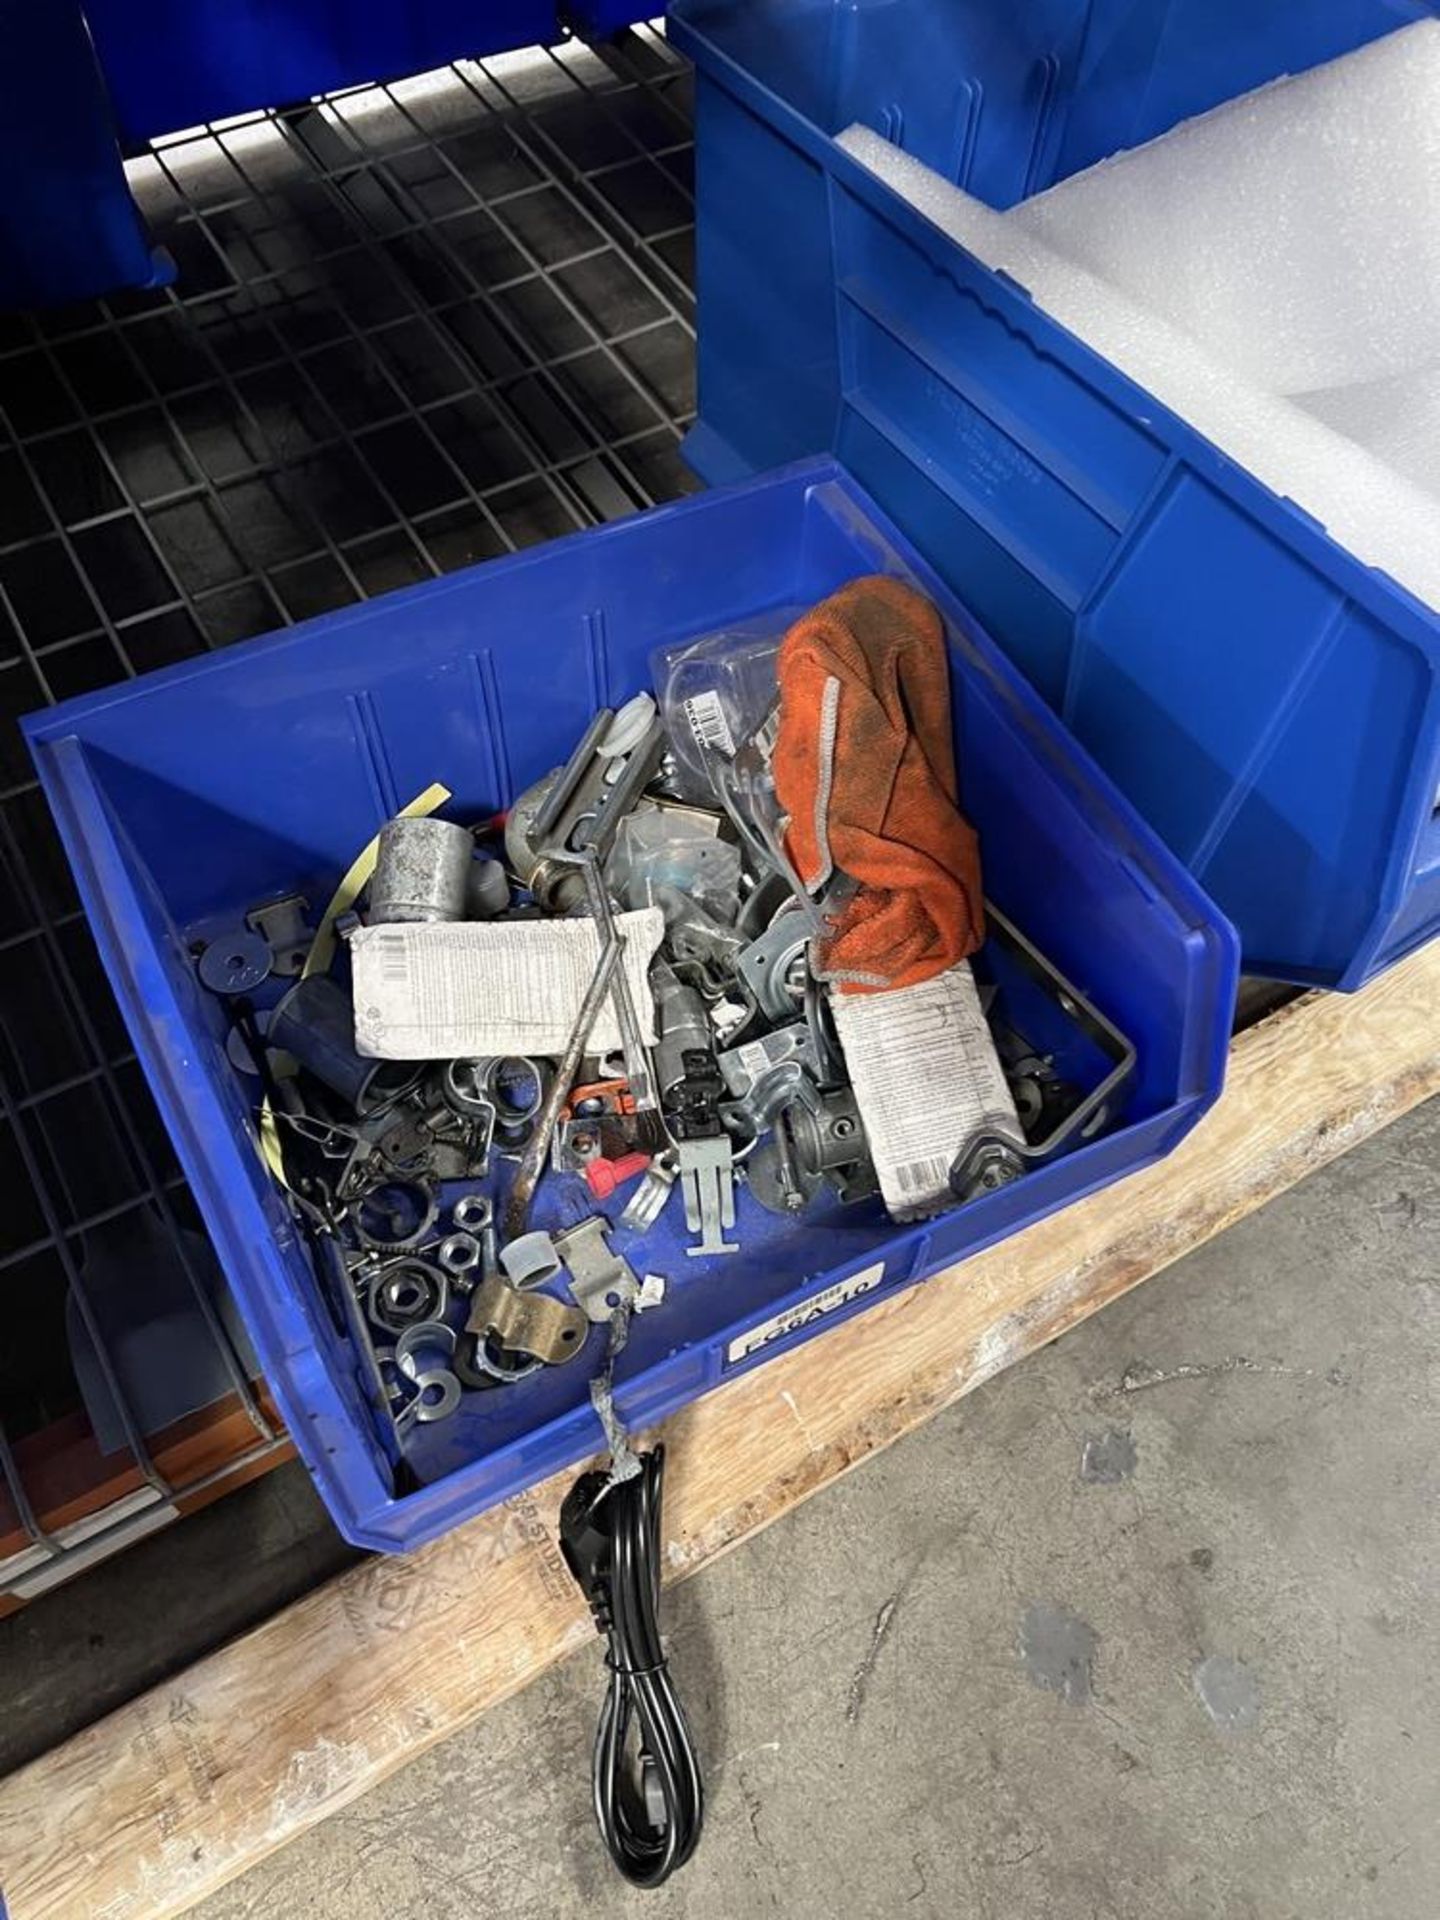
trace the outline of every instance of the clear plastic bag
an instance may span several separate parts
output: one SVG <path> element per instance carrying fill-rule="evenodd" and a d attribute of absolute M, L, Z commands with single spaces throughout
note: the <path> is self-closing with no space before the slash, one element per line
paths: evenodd
<path fill-rule="evenodd" d="M 666 732 L 684 791 L 698 799 L 713 801 L 721 792 L 717 777 L 743 744 L 753 738 L 773 708 L 778 694 L 776 660 L 784 632 L 805 609 L 798 607 L 774 611 L 745 623 L 656 651 L 651 660 L 654 683 Z"/>
<path fill-rule="evenodd" d="M 813 923 L 818 925 L 818 912 L 791 869 L 784 849 L 785 823 L 776 798 L 769 761 L 779 709 L 777 658 L 785 633 L 808 609 L 796 606 L 774 610 L 747 623 L 656 652 L 651 659 L 659 703 L 681 791 L 720 801 L 760 873 L 775 869 L 784 875 Z"/>
<path fill-rule="evenodd" d="M 666 912 L 667 924 L 672 920 L 677 895 L 682 906 L 692 900 L 704 914 L 725 926 L 733 925 L 739 910 L 741 853 L 732 841 L 719 837 L 717 819 L 704 820 L 683 808 L 644 805 L 622 819 L 607 866 L 607 881 L 622 905 L 633 910 L 659 904 Z"/>

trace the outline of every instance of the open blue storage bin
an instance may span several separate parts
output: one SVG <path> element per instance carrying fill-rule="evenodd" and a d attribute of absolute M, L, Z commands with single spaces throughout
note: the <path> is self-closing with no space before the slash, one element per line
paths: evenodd
<path fill-rule="evenodd" d="M 832 135 L 859 120 L 998 209 L 1284 72 L 1302 70 L 1435 10 L 1413 0 L 956 0 L 672 0 L 671 39 L 696 62 L 700 418 L 686 453 L 707 480 L 723 481 L 830 448 L 900 525 L 1237 925 L 1249 971 L 1350 989 L 1429 938 L 1440 924 L 1440 616 L 1330 540 L 1315 521 L 1259 483 L 836 148 Z"/>
<path fill-rule="evenodd" d="M 26 723 L 30 742 L 123 1012 L 281 1409 L 338 1525 L 360 1545 L 407 1549 L 603 1445 L 587 1392 L 599 1336 L 578 1361 L 493 1393 L 468 1395 L 451 1419 L 411 1428 L 404 1447 L 418 1488 L 398 1495 L 355 1351 L 332 1317 L 288 1210 L 260 1159 L 251 1113 L 254 1094 L 227 1059 L 223 1006 L 197 984 L 189 944 L 267 896 L 294 888 L 319 904 L 382 821 L 435 779 L 453 789 L 455 818 L 488 816 L 564 757 L 599 704 L 617 702 L 647 684 L 651 648 L 820 598 L 848 579 L 878 569 L 908 574 L 945 609 L 950 627 L 962 805 L 979 828 L 990 897 L 1138 1047 L 1138 1068 L 1116 1129 L 1011 1185 L 919 1226 L 896 1227 L 877 1205 L 815 1207 L 797 1227 L 740 1196 L 737 1256 L 689 1260 L 677 1202 L 644 1240 L 618 1235 L 639 1269 L 668 1276 L 665 1304 L 637 1320 L 617 1368 L 617 1407 L 634 1427 L 665 1415 L 727 1376 L 1164 1154 L 1193 1126 L 1220 1089 L 1238 972 L 1234 930 L 843 470 L 824 461 L 719 491 L 366 604 L 64 705 Z M 594 1210 L 581 1181 L 545 1180 L 536 1224 L 562 1225 Z"/>

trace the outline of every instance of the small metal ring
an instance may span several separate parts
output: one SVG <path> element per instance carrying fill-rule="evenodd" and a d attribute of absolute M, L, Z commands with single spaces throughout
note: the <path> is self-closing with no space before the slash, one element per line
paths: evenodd
<path fill-rule="evenodd" d="M 543 1368 L 546 1363 L 537 1356 L 526 1354 L 509 1355 L 503 1360 L 496 1356 L 507 1352 L 504 1348 L 493 1347 L 485 1336 L 474 1336 L 466 1344 L 468 1351 L 456 1355 L 456 1369 L 461 1378 L 476 1384 L 510 1384 L 526 1379 Z"/>
<path fill-rule="evenodd" d="M 444 1270 L 454 1276 L 463 1275 L 479 1265 L 481 1256 L 480 1242 L 471 1234 L 464 1231 L 456 1231 L 441 1241 L 436 1252 L 437 1261 Z"/>
<path fill-rule="evenodd" d="M 454 1373 L 443 1367 L 437 1367 L 415 1375 L 415 1419 L 423 1424 L 450 1417 L 459 1405 L 461 1396 L 461 1385 Z"/>
<path fill-rule="evenodd" d="M 457 1230 L 472 1234 L 478 1234 L 493 1223 L 494 1206 L 488 1196 L 480 1193 L 466 1193 L 455 1200 L 451 1211 L 452 1223 Z"/>
<path fill-rule="evenodd" d="M 447 1362 L 454 1355 L 457 1342 L 456 1331 L 443 1321 L 431 1320 L 410 1325 L 398 1337 L 395 1347 L 396 1366 L 410 1380 L 417 1381 L 424 1369 L 419 1363 L 419 1356 L 428 1352 L 443 1354 Z"/>
<path fill-rule="evenodd" d="M 451 1364 L 451 1369 L 464 1387 L 474 1390 L 488 1390 L 499 1384 L 497 1375 L 488 1364 L 483 1364 L 476 1358 L 485 1343 L 484 1336 L 465 1333 L 460 1336 Z"/>
<path fill-rule="evenodd" d="M 416 1260 L 402 1260 L 381 1268 L 371 1276 L 366 1299 L 366 1314 L 373 1323 L 389 1332 L 399 1334 L 410 1326 L 440 1319 L 446 1310 L 449 1290 L 444 1274 L 426 1263 Z"/>

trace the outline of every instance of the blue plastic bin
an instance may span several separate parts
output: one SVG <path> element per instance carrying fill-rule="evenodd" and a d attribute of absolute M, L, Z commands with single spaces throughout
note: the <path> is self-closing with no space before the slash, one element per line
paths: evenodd
<path fill-rule="evenodd" d="M 657 0 L 562 0 L 561 10 L 562 18 L 580 37 L 592 41 L 607 38 L 636 23 L 658 18 L 664 10 Z"/>
<path fill-rule="evenodd" d="M 0 0 L 0 164 L 7 186 L 0 204 L 0 309 L 68 302 L 120 285 L 151 286 L 171 276 L 168 261 L 154 254 L 126 181 L 105 87 L 77 0 Z"/>
<path fill-rule="evenodd" d="M 876 1204 L 811 1212 L 797 1228 L 741 1197 L 738 1256 L 689 1260 L 676 1204 L 635 1257 L 670 1280 L 663 1307 L 638 1319 L 617 1368 L 619 1412 L 636 1427 L 666 1415 L 725 1377 L 1166 1153 L 1195 1123 L 1221 1087 L 1237 974 L 1237 941 L 1224 919 L 848 476 L 829 462 L 810 464 L 489 564 L 69 703 L 27 722 L 27 734 L 131 1033 L 294 1439 L 341 1530 L 365 1547 L 407 1549 L 603 1445 L 586 1387 L 596 1353 L 510 1389 L 469 1396 L 453 1418 L 411 1430 L 405 1452 L 420 1486 L 398 1498 L 353 1349 L 327 1309 L 304 1247 L 257 1151 L 249 1091 L 225 1057 L 223 1009 L 197 984 L 188 944 L 265 896 L 292 887 L 321 903 L 356 852 L 400 803 L 438 778 L 454 790 L 456 818 L 487 816 L 565 756 L 598 704 L 620 700 L 647 683 L 650 650 L 775 609 L 808 604 L 861 572 L 905 571 L 944 606 L 950 619 L 962 802 L 980 830 L 990 896 L 1139 1048 L 1134 1088 L 1117 1129 L 1010 1186 L 921 1226 L 895 1227 Z M 578 1180 L 544 1182 L 538 1224 L 560 1224 L 593 1210 Z"/>
<path fill-rule="evenodd" d="M 1336 545 L 1311 518 L 1265 488 L 914 211 L 835 146 L 832 134 L 863 121 L 997 208 L 1281 73 L 1309 67 L 1433 10 L 1404 0 L 1087 0 L 884 0 L 672 0 L 670 38 L 696 62 L 700 418 L 686 451 L 704 478 L 719 482 L 829 448 L 889 512 L 1238 926 L 1249 971 L 1350 989 L 1429 938 L 1440 923 L 1440 617 Z"/>
<path fill-rule="evenodd" d="M 123 137 L 131 143 L 259 108 L 281 105 L 348 86 L 424 72 L 463 56 L 478 56 L 551 42 L 560 36 L 552 0 L 322 0 L 150 0 L 85 0 L 85 8 Z"/>
<path fill-rule="evenodd" d="M 352 85 L 422 72 L 455 60 L 553 42 L 562 36 L 554 0 L 503 0 L 481 7 L 468 0 L 176 0 L 59 0 L 0 0 L 0 152 L 8 187 L 0 212 L 0 309 L 66 303 L 124 286 L 154 286 L 174 277 L 168 257 L 153 251 L 126 182 L 120 150 L 190 127 Z M 618 0 L 601 0 L 601 32 L 633 16 Z"/>

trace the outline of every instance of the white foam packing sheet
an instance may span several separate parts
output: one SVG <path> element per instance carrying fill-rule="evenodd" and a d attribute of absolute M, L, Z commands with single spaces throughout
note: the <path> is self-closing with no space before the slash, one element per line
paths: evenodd
<path fill-rule="evenodd" d="M 1440 368 L 1440 364 L 1383 380 L 1296 395 L 1296 402 L 1333 430 L 1365 446 L 1377 459 L 1434 496 L 1440 499 Z"/>
<path fill-rule="evenodd" d="M 1284 395 L 1389 378 L 1434 362 L 1440 289 L 1440 22 L 1430 20 L 1396 31 L 1329 63 L 1243 95 L 1048 189 L 1012 210 L 1013 222 L 1196 338 L 1260 388 Z"/>
<path fill-rule="evenodd" d="M 1440 421 L 1440 373 L 1433 361 L 1372 378 L 1358 374 L 1336 389 L 1313 382 L 1299 399 L 1273 390 L 1135 293 L 1071 256 L 1082 242 L 1067 237 L 1068 254 L 1051 241 L 1052 215 L 1027 219 L 1027 212 L 1073 189 L 1073 205 L 1084 205 L 1086 230 L 1132 218 L 1129 207 L 1140 191 L 1122 183 L 1124 170 L 1228 114 L 1234 144 L 1242 144 L 1252 115 L 1302 85 L 1300 79 L 1277 84 L 1112 161 L 1006 214 L 998 213 L 867 129 L 854 125 L 839 136 L 839 145 L 977 260 L 1022 285 L 1036 305 L 1176 413 L 1271 490 L 1299 506 L 1364 563 L 1383 571 L 1430 606 L 1440 608 L 1440 460 L 1416 415 Z M 1335 84 L 1338 69 L 1353 68 L 1365 93 L 1397 89 L 1405 95 L 1407 123 L 1414 130 L 1416 99 L 1427 90 L 1438 117 L 1417 141 L 1429 176 L 1412 182 L 1411 204 L 1393 218 L 1407 232 L 1418 224 L 1412 205 L 1418 196 L 1430 214 L 1429 248 L 1404 294 L 1372 281 L 1363 289 L 1370 306 L 1425 297 L 1433 342 L 1440 338 L 1440 22 L 1426 21 L 1303 78 L 1316 113 L 1339 114 L 1352 88 Z M 1152 243 L 1172 263 L 1191 243 L 1171 193 L 1163 236 L 1152 222 Z M 1343 259 L 1312 232 L 1313 295 L 1323 315 L 1322 285 L 1346 270 Z M 1125 212 L 1104 213 L 1101 201 L 1084 196 L 1120 179 Z M 1137 284 L 1156 279 L 1138 272 L 1139 253 L 1129 245 L 1110 254 Z M 1268 291 L 1257 294 L 1256 329 L 1279 324 L 1264 314 Z M 1300 268 L 1292 258 L 1287 303 L 1298 298 Z M 1393 353 L 1405 358 L 1407 334 L 1392 331 Z M 1237 269 L 1230 290 L 1239 302 L 1246 275 Z M 1388 256 L 1378 240 L 1368 256 L 1372 264 Z M 1317 205 L 1304 205 L 1305 220 L 1323 220 Z M 1362 160 L 1348 138 L 1343 147 L 1357 167 Z M 1370 99 L 1364 124 L 1372 124 L 1380 108 Z M 1204 246 L 1213 265 L 1216 242 L 1208 231 Z M 1384 218 L 1378 187 L 1373 198 L 1376 222 Z M 1336 327 L 1355 333 L 1348 309 Z M 1374 366 L 1353 354 L 1342 364 Z"/>

